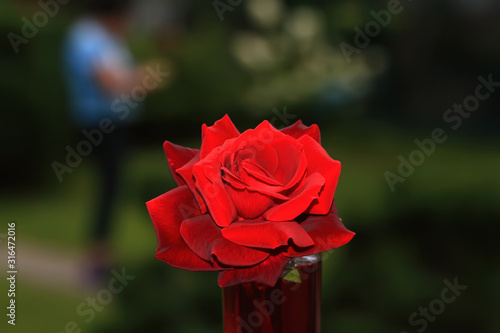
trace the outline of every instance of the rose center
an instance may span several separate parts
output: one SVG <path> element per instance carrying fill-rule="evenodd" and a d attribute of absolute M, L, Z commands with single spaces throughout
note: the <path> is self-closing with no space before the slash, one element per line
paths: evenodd
<path fill-rule="evenodd" d="M 241 178 L 243 171 L 246 175 L 246 172 L 243 167 L 244 162 L 248 160 L 253 160 L 255 156 L 255 152 L 249 149 L 241 149 L 236 152 L 233 160 L 231 166 L 230 170 L 236 175 L 240 176 Z"/>

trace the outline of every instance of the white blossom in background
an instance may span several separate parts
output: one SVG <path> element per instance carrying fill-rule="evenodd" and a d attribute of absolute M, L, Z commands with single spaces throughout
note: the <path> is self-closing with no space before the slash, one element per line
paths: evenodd
<path fill-rule="evenodd" d="M 252 110 L 266 110 L 273 105 L 294 103 L 309 98 L 314 98 L 333 107 L 343 103 L 361 98 L 372 90 L 374 78 L 386 72 L 389 62 L 389 55 L 384 48 L 375 45 L 354 59 L 350 65 L 346 66 L 345 58 L 339 48 L 331 41 L 336 37 L 327 35 L 327 17 L 325 13 L 311 6 L 298 6 L 287 9 L 281 0 L 246 0 L 245 10 L 257 29 L 234 32 L 230 48 L 233 56 L 251 75 L 254 82 L 247 90 L 241 103 Z"/>
<path fill-rule="evenodd" d="M 282 0 L 246 0 L 246 6 L 248 14 L 255 24 L 260 26 L 264 28 L 271 28 L 277 26 L 282 18 L 285 10 Z"/>

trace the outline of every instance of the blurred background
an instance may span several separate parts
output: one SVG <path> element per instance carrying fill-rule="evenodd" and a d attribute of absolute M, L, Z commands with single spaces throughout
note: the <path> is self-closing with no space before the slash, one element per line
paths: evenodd
<path fill-rule="evenodd" d="M 498 238 L 500 213 L 499 94 L 493 84 L 480 91 L 492 93 L 472 112 L 446 112 L 475 94 L 479 76 L 500 83 L 500 3 L 493 0 L 401 1 L 397 13 L 381 19 L 380 10 L 388 12 L 388 1 L 336 0 L 311 1 L 279 0 L 212 1 L 146 0 L 133 2 L 128 43 L 137 62 L 160 58 L 169 63 L 169 85 L 145 99 L 139 119 L 132 125 L 132 145 L 123 166 L 124 176 L 113 220 L 111 241 L 115 250 L 114 268 L 135 277 L 90 319 L 78 313 L 79 306 L 97 293 L 81 284 L 98 179 L 91 155 L 59 181 L 53 169 L 54 160 L 64 164 L 67 146 L 75 147 L 61 57 L 62 44 L 69 27 L 81 14 L 75 1 L 9 1 L 0 1 L 0 95 L 3 106 L 0 115 L 1 156 L 0 227 L 1 269 L 6 272 L 7 222 L 17 221 L 17 327 L 6 325 L 7 284 L 2 278 L 2 332 L 69 332 L 67 325 L 73 321 L 82 332 L 222 332 L 221 292 L 214 273 L 189 273 L 170 267 L 154 258 L 156 239 L 144 202 L 175 187 L 162 148 L 163 140 L 198 148 L 202 123 L 210 125 L 227 113 L 241 132 L 267 119 L 280 128 L 302 119 L 305 124 L 318 123 L 322 133 L 322 143 L 332 157 L 342 162 L 342 172 L 336 195 L 337 208 L 346 226 L 357 233 L 352 242 L 337 251 L 324 263 L 322 332 L 415 332 L 423 326 L 409 323 L 409 316 L 440 296 L 446 279 L 469 287 L 427 326 L 425 332 L 500 332 L 500 274 Z M 435 151 L 416 163 L 411 174 L 388 185 L 388 171 L 397 177 L 400 164 L 419 148 L 413 141 L 430 139 L 435 128 L 442 128 L 448 140 L 435 144 Z M 40 3 L 54 3 L 51 16 Z M 34 22 L 35 31 L 26 28 L 27 21 Z"/>

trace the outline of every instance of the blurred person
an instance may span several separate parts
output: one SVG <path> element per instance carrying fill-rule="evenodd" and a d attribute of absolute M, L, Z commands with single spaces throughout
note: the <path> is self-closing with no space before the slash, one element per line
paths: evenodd
<path fill-rule="evenodd" d="M 157 70 L 162 67 L 160 63 L 152 66 L 139 66 L 135 64 L 133 57 L 124 40 L 127 29 L 129 6 L 129 0 L 90 0 L 85 2 L 86 14 L 77 20 L 70 28 L 63 48 L 64 70 L 67 82 L 72 119 L 77 131 L 93 144 L 92 155 L 95 159 L 100 173 L 99 192 L 95 198 L 99 200 L 91 231 L 91 245 L 86 276 L 93 282 L 98 282 L 108 274 L 112 263 L 112 253 L 109 239 L 111 230 L 112 213 L 116 205 L 121 167 L 127 147 L 128 134 L 127 129 L 137 119 L 137 109 L 147 93 L 162 86 L 161 82 L 168 74 Z"/>

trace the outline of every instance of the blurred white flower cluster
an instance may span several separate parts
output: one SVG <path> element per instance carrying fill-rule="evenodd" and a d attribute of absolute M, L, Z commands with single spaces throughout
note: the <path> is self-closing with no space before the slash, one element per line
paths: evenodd
<path fill-rule="evenodd" d="M 244 3 L 246 12 L 254 28 L 234 33 L 231 47 L 232 53 L 237 60 L 250 74 L 254 83 L 244 96 L 243 104 L 250 109 L 268 109 L 274 105 L 291 104 L 312 98 L 325 103 L 331 108 L 365 96 L 371 89 L 373 79 L 387 70 L 389 59 L 387 52 L 383 49 L 374 45 L 355 58 L 351 64 L 347 64 L 344 57 L 336 42 L 341 37 L 326 33 L 328 20 L 327 14 L 311 6 L 287 7 L 282 0 L 246 0 Z"/>

